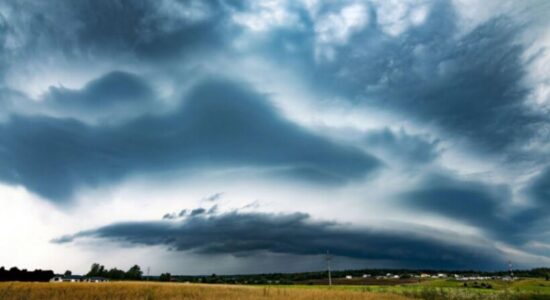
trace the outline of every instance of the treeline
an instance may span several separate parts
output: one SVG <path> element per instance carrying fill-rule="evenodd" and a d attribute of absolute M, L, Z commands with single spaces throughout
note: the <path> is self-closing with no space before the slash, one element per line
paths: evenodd
<path fill-rule="evenodd" d="M 48 281 L 55 276 L 54 272 L 50 270 L 41 270 L 27 271 L 26 269 L 20 270 L 16 267 L 13 267 L 7 271 L 4 267 L 0 267 L 0 281 L 44 281 L 44 282 Z"/>
<path fill-rule="evenodd" d="M 104 266 L 97 263 L 93 263 L 90 270 L 85 276 L 88 277 L 102 277 L 114 280 L 141 280 L 143 273 L 141 270 L 140 266 L 136 265 L 132 266 L 129 270 L 125 271 L 116 268 L 106 269 Z"/>
<path fill-rule="evenodd" d="M 139 265 L 135 265 L 126 271 L 115 268 L 108 269 L 97 263 L 93 263 L 90 270 L 85 276 L 88 277 L 102 277 L 114 280 L 146 280 L 210 283 L 243 284 L 285 284 L 302 283 L 309 280 L 325 279 L 327 276 L 327 271 L 293 273 L 280 273 L 258 274 L 236 275 L 216 275 L 190 276 L 172 275 L 169 273 L 164 273 L 159 276 L 151 276 L 144 278 L 143 273 Z M 496 271 L 492 272 L 469 270 L 441 270 L 425 269 L 421 270 L 401 269 L 361 269 L 359 270 L 348 270 L 332 271 L 332 278 L 342 278 L 348 275 L 355 277 L 360 277 L 364 274 L 368 274 L 374 277 L 386 275 L 388 273 L 399 275 L 419 275 L 423 273 L 432 274 L 444 273 L 449 275 L 456 274 L 463 276 L 506 276 L 511 273 L 508 271 Z M 55 276 L 54 272 L 50 270 L 42 270 L 28 271 L 24 269 L 20 271 L 16 266 L 8 270 L 0 266 L 0 281 L 48 281 Z M 513 270 L 514 276 L 517 277 L 546 278 L 548 281 L 550 277 L 550 268 L 537 268 L 529 270 Z M 70 271 L 67 271 L 65 275 L 70 275 Z"/>
<path fill-rule="evenodd" d="M 202 283 L 248 284 L 285 284 L 302 283 L 305 281 L 312 280 L 327 279 L 327 271 L 319 271 L 317 272 L 288 273 L 253 274 L 241 275 L 217 275 L 215 274 L 203 276 L 181 276 L 173 275 L 169 277 L 171 281 L 184 281 Z M 440 270 L 426 269 L 422 270 L 400 269 L 362 269 L 360 270 L 348 270 L 332 271 L 332 278 L 342 278 L 348 275 L 355 277 L 362 277 L 363 274 L 368 274 L 374 277 L 379 276 L 383 276 L 389 273 L 396 275 L 406 275 L 403 277 L 418 275 L 423 273 L 432 274 L 444 273 L 450 275 L 457 274 L 463 276 L 501 276 L 501 277 L 509 275 L 510 271 L 498 271 L 492 272 L 469 270 Z M 548 280 L 550 276 L 550 268 L 538 268 L 529 270 L 513 270 L 514 277 L 535 278 L 545 278 Z M 156 277 L 152 277 L 153 280 L 160 280 L 161 278 Z M 166 275 L 162 278 L 166 280 Z"/>

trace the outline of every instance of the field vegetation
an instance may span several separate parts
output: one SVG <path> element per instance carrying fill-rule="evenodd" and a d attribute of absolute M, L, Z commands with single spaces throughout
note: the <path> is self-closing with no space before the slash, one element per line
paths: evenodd
<path fill-rule="evenodd" d="M 412 298 L 431 300 L 536 300 L 550 300 L 550 281 L 543 279 L 530 278 L 532 279 L 521 279 L 511 282 L 499 280 L 470 281 L 464 282 L 453 280 L 435 279 L 437 280 L 426 280 L 415 283 L 374 285 L 363 286 L 359 285 L 338 285 L 330 287 L 331 290 L 345 290 L 384 293 L 397 294 Z M 310 285 L 302 286 L 294 285 L 295 288 L 329 289 L 329 286 L 322 286 Z"/>
<path fill-rule="evenodd" d="M 71 299 L 84 300 L 153 300 L 157 299 L 168 300 L 250 300 L 254 299 L 277 300 L 286 300 L 290 299 L 303 300 L 402 300 L 412 299 L 405 296 L 353 290 L 302 289 L 279 287 L 257 286 L 219 285 L 173 283 L 126 282 L 92 283 L 37 283 L 15 282 L 0 283 L 0 300 L 67 300 Z"/>
<path fill-rule="evenodd" d="M 277 300 L 289 299 L 304 300 L 310 299 L 329 300 L 399 300 L 414 299 L 439 300 L 550 300 L 550 282 L 543 279 L 523 279 L 512 282 L 508 282 L 500 280 L 490 280 L 479 282 L 463 282 L 452 280 L 435 279 L 418 282 L 392 285 L 337 285 L 330 287 L 323 285 L 231 285 L 221 284 L 202 284 L 173 282 L 169 283 L 138 281 L 119 281 L 103 283 L 54 283 L 8 282 L 0 283 L 0 299 L 5 300 L 54 300 L 66 300 L 70 299 L 87 300 L 141 300 L 167 299 L 172 300 L 180 299 L 201 300 L 250 300 L 254 299 Z"/>

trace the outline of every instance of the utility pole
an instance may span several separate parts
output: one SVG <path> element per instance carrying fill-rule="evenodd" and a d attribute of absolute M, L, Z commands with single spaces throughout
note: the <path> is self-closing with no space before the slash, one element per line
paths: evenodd
<path fill-rule="evenodd" d="M 510 275 L 510 279 L 513 280 L 514 278 L 513 270 L 512 267 L 512 263 L 510 259 L 508 262 L 509 271 Z"/>
<path fill-rule="evenodd" d="M 327 263 L 328 278 L 329 286 L 332 286 L 331 272 L 331 268 L 330 263 L 332 258 L 328 250 L 327 251 L 326 259 Z"/>
<path fill-rule="evenodd" d="M 150 277 L 150 268 L 148 265 L 147 270 L 147 281 L 149 281 Z"/>

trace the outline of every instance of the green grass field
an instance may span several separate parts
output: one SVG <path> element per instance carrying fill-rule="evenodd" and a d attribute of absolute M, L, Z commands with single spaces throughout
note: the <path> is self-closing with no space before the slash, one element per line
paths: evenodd
<path fill-rule="evenodd" d="M 336 285 L 331 287 L 315 285 L 295 285 L 294 288 L 309 289 L 317 289 L 322 288 L 326 289 L 345 290 L 386 293 L 402 295 L 409 297 L 430 300 L 443 300 L 447 299 L 454 300 L 479 300 L 484 299 L 493 300 L 550 300 L 550 282 L 543 279 L 520 279 L 512 282 L 508 282 L 499 280 L 490 280 L 478 281 L 476 285 L 473 281 L 469 281 L 465 287 L 463 282 L 452 280 L 434 279 L 436 280 L 426 280 L 419 283 L 391 285 L 370 285 L 366 286 L 356 285 Z M 486 288 L 489 284 L 491 288 Z"/>
<path fill-rule="evenodd" d="M 324 285 L 287 285 L 253 286 L 213 284 L 198 284 L 143 282 L 73 283 L 34 283 L 12 282 L 0 283 L 0 300 L 68 300 L 72 299 L 85 300 L 101 300 L 105 299 L 120 300 L 133 300 L 137 299 L 150 300 L 160 299 L 185 300 L 244 300 L 248 299 L 283 300 L 388 300 L 422 299 L 429 300 L 537 300 L 550 299 L 550 281 L 539 279 L 524 279 L 513 282 L 508 282 L 491 280 L 483 281 L 485 288 L 475 287 L 472 281 L 466 288 L 462 282 L 448 280 L 427 280 L 417 283 L 390 285 L 335 285 L 331 287 Z M 492 288 L 486 288 L 489 283 Z M 479 281 L 477 286 L 481 286 Z"/>

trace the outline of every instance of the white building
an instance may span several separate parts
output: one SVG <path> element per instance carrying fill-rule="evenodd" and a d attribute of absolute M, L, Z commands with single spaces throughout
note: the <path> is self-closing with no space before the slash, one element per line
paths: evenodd
<path fill-rule="evenodd" d="M 97 282 L 95 283 L 102 282 L 108 282 L 109 280 L 105 278 L 101 277 L 87 277 L 82 281 L 87 282 Z"/>
<path fill-rule="evenodd" d="M 82 281 L 83 277 L 81 276 L 72 275 L 70 276 L 56 276 L 50 279 L 50 282 L 78 282 Z"/>
<path fill-rule="evenodd" d="M 50 282 L 55 282 L 57 283 L 62 282 L 108 282 L 109 280 L 105 278 L 101 277 L 86 277 L 74 275 L 70 276 L 56 276 L 50 279 Z"/>

